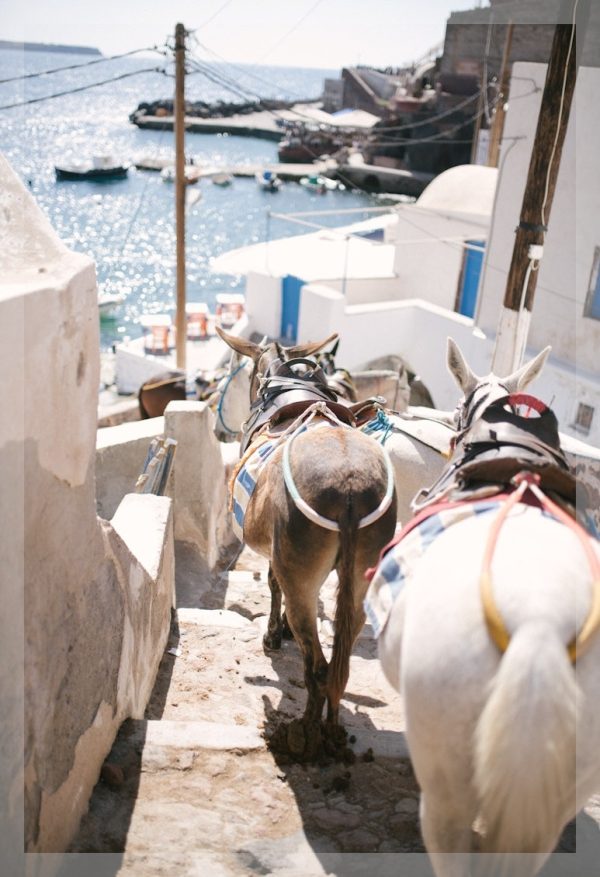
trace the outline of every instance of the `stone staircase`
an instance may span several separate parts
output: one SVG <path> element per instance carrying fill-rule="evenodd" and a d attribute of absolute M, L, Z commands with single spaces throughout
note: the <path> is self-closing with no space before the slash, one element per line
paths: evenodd
<path fill-rule="evenodd" d="M 281 651 L 265 654 L 262 644 L 270 601 L 265 562 L 246 548 L 233 570 L 214 576 L 194 572 L 194 563 L 180 550 L 178 562 L 178 608 L 174 616 L 170 638 L 144 719 L 125 721 L 109 755 L 70 853 L 113 853 L 103 858 L 102 877 L 241 877 L 245 875 L 278 875 L 282 877 L 323 877 L 329 875 L 432 875 L 426 856 L 405 855 L 424 852 L 418 824 L 418 790 L 404 742 L 401 702 L 382 675 L 376 655 L 376 644 L 367 625 L 353 649 L 350 678 L 340 711 L 354 755 L 343 763 L 302 765 L 268 751 L 265 740 L 278 721 L 301 717 L 305 701 L 302 664 L 296 643 L 284 640 Z M 597 864 L 600 841 L 600 796 L 594 797 L 576 822 L 566 828 L 557 851 L 572 854 L 577 846 L 577 856 L 555 856 L 542 873 L 569 877 L 588 855 Z M 321 589 L 320 633 L 327 658 L 331 644 L 335 583 L 333 574 Z M 78 872 L 78 856 L 71 856 L 67 876 L 88 873 L 88 863 Z"/>
<path fill-rule="evenodd" d="M 281 652 L 265 654 L 262 643 L 270 601 L 265 562 L 246 549 L 232 571 L 198 582 L 193 592 L 188 578 L 179 591 L 188 595 L 175 614 L 167 648 L 144 720 L 125 721 L 105 765 L 79 832 L 69 852 L 117 853 L 113 873 L 125 877 L 173 873 L 180 877 L 236 877 L 253 873 L 306 877 L 329 874 L 342 854 L 422 852 L 418 823 L 418 792 L 405 749 L 400 701 L 382 675 L 368 626 L 354 648 L 350 678 L 340 712 L 353 751 L 343 764 L 297 765 L 285 756 L 274 757 L 264 742 L 277 720 L 301 717 L 305 702 L 302 663 L 296 643 L 284 640 Z M 321 638 L 327 653 L 331 644 L 335 580 L 332 576 L 321 591 Z"/>

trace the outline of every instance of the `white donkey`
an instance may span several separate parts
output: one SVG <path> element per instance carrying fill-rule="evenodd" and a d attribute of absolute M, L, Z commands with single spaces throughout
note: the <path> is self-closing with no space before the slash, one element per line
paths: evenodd
<path fill-rule="evenodd" d="M 387 678 L 404 697 L 407 741 L 421 791 L 420 817 L 424 840 L 437 877 L 465 877 L 475 863 L 479 873 L 535 874 L 556 845 L 563 828 L 600 786 L 600 551 L 597 543 L 532 505 L 517 504 L 498 532 L 490 566 L 491 599 L 509 644 L 503 654 L 493 642 L 484 619 L 480 589 L 486 544 L 499 512 L 491 510 L 454 523 L 438 535 L 415 563 L 412 574 L 403 582 L 398 575 L 387 582 L 390 603 L 379 639 L 379 656 Z M 539 373 L 549 348 L 508 378 L 476 377 L 453 342 L 449 339 L 448 366 L 466 397 L 458 409 L 458 428 L 476 419 L 490 401 L 523 388 Z M 382 561 L 366 601 L 381 599 Z M 482 855 L 472 862 L 474 821 L 480 834 L 479 850 L 500 855 Z M 571 659 L 577 649 L 576 666 Z"/>
<path fill-rule="evenodd" d="M 397 520 L 405 524 L 412 515 L 410 503 L 418 491 L 435 480 L 441 472 L 446 462 L 451 438 L 454 434 L 451 417 L 448 413 L 422 407 L 409 407 L 408 411 L 402 414 L 388 413 L 381 423 L 381 428 L 373 431 L 373 437 L 380 441 L 385 438 L 385 447 L 390 456 L 394 469 L 397 498 Z M 234 351 L 230 361 L 228 374 L 222 379 L 211 401 L 216 411 L 215 434 L 218 440 L 224 442 L 232 441 L 239 437 L 241 426 L 248 416 L 250 408 L 250 383 L 254 361 Z M 390 425 L 389 434 L 385 437 L 387 430 L 386 423 Z"/>

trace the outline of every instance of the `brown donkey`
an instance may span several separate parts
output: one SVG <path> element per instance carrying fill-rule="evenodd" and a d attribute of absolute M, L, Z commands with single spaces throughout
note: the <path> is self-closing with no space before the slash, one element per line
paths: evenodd
<path fill-rule="evenodd" d="M 372 439 L 351 427 L 354 419 L 351 407 L 338 401 L 316 363 L 304 359 L 331 340 L 287 348 L 275 343 L 261 345 L 218 331 L 222 338 L 235 350 L 255 361 L 250 387 L 251 415 L 244 427 L 241 468 L 253 457 L 253 449 L 261 447 L 261 455 L 271 440 L 272 452 L 255 476 L 243 521 L 243 541 L 270 561 L 268 581 L 271 592 L 271 610 L 264 643 L 267 648 L 279 649 L 286 621 L 303 653 L 305 680 L 308 696 L 303 722 L 306 731 L 319 722 L 327 699 L 327 723 L 337 726 L 340 701 L 348 679 L 351 648 L 364 623 L 365 569 L 375 563 L 380 551 L 393 535 L 396 519 L 396 502 L 392 469 L 385 451 Z M 317 605 L 320 588 L 332 568 L 339 576 L 333 648 L 329 666 L 324 656 L 317 633 Z M 305 758 L 314 756 L 313 733 L 306 733 Z M 235 493 L 240 471 L 232 485 L 235 513 Z M 281 614 L 282 592 L 285 599 L 285 618 Z"/>

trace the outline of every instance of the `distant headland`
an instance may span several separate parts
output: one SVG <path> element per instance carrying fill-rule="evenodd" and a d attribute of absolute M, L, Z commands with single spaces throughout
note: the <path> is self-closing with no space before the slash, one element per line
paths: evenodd
<path fill-rule="evenodd" d="M 40 43 L 36 42 L 24 42 L 4 40 L 0 40 L 0 49 L 11 49 L 23 51 L 40 51 L 62 53 L 98 55 L 102 54 L 99 49 L 92 47 L 69 45 Z"/>

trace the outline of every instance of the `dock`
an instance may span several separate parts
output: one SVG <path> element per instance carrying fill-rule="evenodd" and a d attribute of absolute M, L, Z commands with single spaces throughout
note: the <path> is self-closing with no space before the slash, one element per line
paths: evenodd
<path fill-rule="evenodd" d="M 317 174 L 334 177 L 337 172 L 339 165 L 335 159 L 330 158 L 309 163 L 298 164 L 282 163 L 250 164 L 227 166 L 206 165 L 198 164 L 186 164 L 186 171 L 194 170 L 194 174 L 198 179 L 211 177 L 217 174 L 227 174 L 240 178 L 251 178 L 265 170 L 269 170 L 285 181 L 293 181 L 298 182 L 302 177 Z M 160 172 L 163 168 L 174 164 L 174 158 L 159 158 L 145 155 L 134 162 L 136 169 Z"/>

